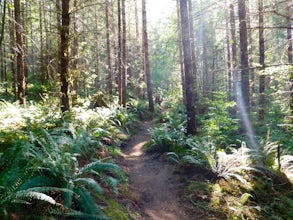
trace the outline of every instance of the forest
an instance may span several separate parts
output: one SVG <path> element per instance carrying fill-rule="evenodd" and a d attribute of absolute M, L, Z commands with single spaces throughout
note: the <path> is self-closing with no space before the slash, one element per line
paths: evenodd
<path fill-rule="evenodd" d="M 282 220 L 293 219 L 293 4 L 291 0 L 53 0 L 0 0 L 0 219 L 7 220 L 44 219 L 51 220 L 57 219 L 170 220 L 217 219 Z"/>

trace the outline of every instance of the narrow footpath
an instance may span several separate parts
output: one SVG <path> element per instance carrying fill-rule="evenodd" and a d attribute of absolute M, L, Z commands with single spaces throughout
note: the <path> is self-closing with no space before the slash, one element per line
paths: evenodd
<path fill-rule="evenodd" d="M 130 188 L 133 195 L 137 198 L 141 216 L 138 220 L 185 220 L 190 219 L 185 216 L 183 209 L 180 205 L 179 201 L 180 193 L 179 194 L 180 186 L 178 181 L 178 177 L 174 172 L 174 167 L 162 159 L 158 158 L 154 159 L 149 155 L 143 152 L 143 145 L 149 140 L 150 136 L 148 130 L 152 126 L 152 122 L 148 121 L 143 123 L 140 131 L 135 135 L 131 139 L 123 150 L 123 154 L 125 161 L 125 170 L 129 176 Z"/>

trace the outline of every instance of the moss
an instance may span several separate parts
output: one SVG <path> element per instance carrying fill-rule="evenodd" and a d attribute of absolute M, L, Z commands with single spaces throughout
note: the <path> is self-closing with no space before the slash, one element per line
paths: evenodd
<path fill-rule="evenodd" d="M 107 207 L 104 211 L 107 216 L 111 219 L 120 220 L 127 220 L 131 218 L 128 216 L 126 208 L 113 199 L 109 199 L 105 201 L 107 203 Z"/>

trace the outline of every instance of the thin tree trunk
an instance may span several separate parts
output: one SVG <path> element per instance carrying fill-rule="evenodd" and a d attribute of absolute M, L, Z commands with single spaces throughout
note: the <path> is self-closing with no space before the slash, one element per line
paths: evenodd
<path fill-rule="evenodd" d="M 98 6 L 95 6 L 94 16 L 95 18 L 95 30 L 94 37 L 93 42 L 94 40 L 94 45 L 95 63 L 95 76 L 96 74 L 95 82 L 95 86 L 96 90 L 99 90 L 100 86 L 100 55 L 99 53 L 100 49 L 100 45 L 98 35 L 99 30 L 98 19 L 98 9 L 96 7 Z"/>
<path fill-rule="evenodd" d="M 61 111 L 63 112 L 68 111 L 70 107 L 69 104 L 68 89 L 69 83 L 68 84 L 68 79 L 69 57 L 68 52 L 69 46 L 69 31 L 70 19 L 69 12 L 70 0 L 62 0 L 62 4 L 61 13 L 62 16 L 61 25 L 59 28 L 60 39 L 59 60 L 60 65 L 59 70 L 60 70 L 61 92 Z"/>
<path fill-rule="evenodd" d="M 110 37 L 110 33 L 109 16 L 109 2 L 106 2 L 106 33 L 107 55 L 107 84 L 109 95 L 112 96 L 113 89 L 112 82 L 112 67 L 111 52 Z"/>
<path fill-rule="evenodd" d="M 229 7 L 230 9 L 230 17 L 231 35 L 231 50 L 232 54 L 231 61 L 231 65 L 232 71 L 231 69 L 232 75 L 232 87 L 233 92 L 232 93 L 233 95 L 231 96 L 232 100 L 236 102 L 237 101 L 236 99 L 238 91 L 237 92 L 238 82 L 238 74 L 236 68 L 237 70 L 237 46 L 236 33 L 235 14 L 234 5 L 232 4 L 231 3 Z M 232 117 L 236 117 L 237 108 L 233 108 L 230 112 L 232 116 Z"/>
<path fill-rule="evenodd" d="M 246 13 L 245 0 L 238 0 L 238 7 L 239 19 L 240 47 L 241 67 L 241 94 L 243 101 L 244 106 L 242 107 L 246 110 L 245 114 L 249 114 L 250 93 L 249 78 L 249 72 L 248 51 L 247 30 L 247 18 Z"/>
<path fill-rule="evenodd" d="M 182 42 L 181 22 L 180 11 L 179 0 L 176 1 L 177 5 L 177 10 L 178 28 L 178 38 L 179 54 L 180 72 L 182 84 L 182 89 L 183 103 L 186 104 L 186 91 L 184 69 L 183 55 Z"/>
<path fill-rule="evenodd" d="M 20 0 L 14 0 L 14 8 L 16 27 L 15 25 L 16 31 L 16 42 L 17 52 L 17 69 L 16 67 L 17 73 L 17 81 L 18 92 L 17 90 L 18 97 L 20 104 L 25 104 L 25 81 L 24 62 L 24 56 L 23 43 L 24 45 L 23 38 L 23 31 L 21 13 L 21 7 Z"/>
<path fill-rule="evenodd" d="M 289 64 L 293 64 L 293 47 L 292 30 L 292 26 L 291 24 L 292 16 L 290 3 L 288 1 L 287 5 L 288 4 L 286 9 L 287 11 L 287 18 L 286 16 L 287 22 L 287 30 L 288 48 L 288 62 Z M 291 84 L 290 87 L 290 108 L 292 118 L 293 116 L 293 73 L 291 69 L 291 73 L 289 75 L 289 79 Z M 292 120 L 293 122 L 293 119 Z"/>
<path fill-rule="evenodd" d="M 5 26 L 6 12 L 6 0 L 4 0 L 3 5 L 3 11 L 1 23 L 1 28 L 0 45 L 0 50 L 1 68 L 1 79 L 5 84 L 7 89 L 6 80 L 6 75 L 5 58 L 5 47 L 6 46 L 2 47 L 4 39 L 4 30 Z"/>
<path fill-rule="evenodd" d="M 27 52 L 28 51 L 27 48 L 28 43 L 27 40 L 27 35 L 25 34 L 23 34 L 22 39 L 23 37 L 23 61 L 25 80 L 25 93 L 27 92 L 28 80 L 29 69 L 28 69 Z M 27 29 L 26 28 L 26 17 L 27 17 L 25 13 L 26 9 L 25 8 L 25 3 L 21 3 L 21 17 L 23 32 L 24 33 L 28 33 Z"/>
<path fill-rule="evenodd" d="M 196 129 L 195 108 L 195 99 L 194 80 L 192 72 L 192 57 L 190 45 L 191 45 L 190 38 L 190 26 L 188 14 L 187 4 L 187 0 L 180 0 L 180 10 L 181 24 L 182 30 L 183 48 L 184 64 L 185 74 L 186 96 L 187 121 L 187 133 L 192 135 L 196 133 Z"/>
<path fill-rule="evenodd" d="M 73 43 L 72 56 L 73 58 L 72 67 L 74 75 L 73 74 L 72 97 L 72 104 L 73 106 L 77 104 L 78 90 L 78 80 L 79 72 L 78 67 L 79 49 L 79 43 L 78 38 L 79 34 L 78 29 L 78 17 L 77 12 L 75 12 L 74 17 L 73 26 L 74 36 Z M 77 0 L 74 0 L 74 8 L 78 7 L 77 6 Z"/>
<path fill-rule="evenodd" d="M 250 1 L 252 0 L 247 0 L 247 6 L 246 4 L 247 12 L 247 21 L 248 39 L 248 49 L 249 71 L 250 77 L 251 97 L 256 92 L 255 87 L 255 77 L 253 65 L 253 44 L 252 33 L 251 22 L 250 5 Z M 255 105 L 254 100 L 251 101 L 251 106 L 253 106 Z"/>
<path fill-rule="evenodd" d="M 127 59 L 126 34 L 126 24 L 125 5 L 125 0 L 121 0 L 122 2 L 121 8 L 122 12 L 122 67 L 121 86 L 121 97 L 122 95 L 121 103 L 123 107 L 126 107 L 126 96 L 127 90 L 126 92 L 127 86 L 127 77 L 126 79 L 127 73 Z"/>
<path fill-rule="evenodd" d="M 40 33 L 39 31 L 40 37 L 40 51 L 39 60 L 40 64 L 39 68 L 41 76 L 41 79 L 42 85 L 45 81 L 47 77 L 48 79 L 47 74 L 46 65 L 44 59 L 44 50 L 43 29 L 43 8 L 42 1 L 39 1 L 39 25 Z"/>
<path fill-rule="evenodd" d="M 263 4 L 263 0 L 259 0 L 259 60 L 261 67 L 259 81 L 259 109 L 258 118 L 260 123 L 264 123 L 263 122 L 265 118 L 265 82 L 266 78 L 264 73 L 265 67 L 265 50 L 264 31 L 264 17 Z"/>
<path fill-rule="evenodd" d="M 3 80 L 5 88 L 5 92 L 6 94 L 8 93 L 8 89 L 7 74 L 7 68 L 6 53 L 6 47 L 3 47 L 2 50 L 2 61 L 1 63 L 2 69 L 1 69 L 3 77 Z"/>
<path fill-rule="evenodd" d="M 194 78 L 194 82 L 196 85 L 196 76 L 197 70 L 195 58 L 195 40 L 194 31 L 193 22 L 192 11 L 193 13 L 192 1 L 190 0 L 188 0 L 188 14 L 189 18 L 190 40 L 191 53 L 192 65 L 192 70 Z"/>
<path fill-rule="evenodd" d="M 228 81 L 228 91 L 227 98 L 230 102 L 232 99 L 232 74 L 231 67 L 232 69 L 231 62 L 231 46 L 230 42 L 229 27 L 229 20 L 228 15 L 230 14 L 226 13 L 225 21 L 226 37 L 226 43 L 227 57 Z M 226 10 L 228 13 L 228 9 L 227 0 L 225 0 L 225 4 Z"/>
<path fill-rule="evenodd" d="M 17 98 L 17 92 L 16 88 L 17 84 L 17 79 L 15 63 L 15 32 L 14 34 L 15 27 L 14 23 L 10 18 L 9 21 L 9 28 L 10 46 L 10 56 L 9 54 L 10 62 L 10 66 L 12 74 L 12 80 L 13 78 L 12 87 L 13 93 L 15 97 L 16 100 Z M 10 7 L 8 7 L 8 14 L 12 19 L 12 13 Z"/>
<path fill-rule="evenodd" d="M 148 39 L 147 24 L 146 5 L 146 1 L 144 0 L 142 0 L 142 17 L 143 35 L 143 43 L 144 55 L 145 71 L 147 87 L 148 100 L 149 104 L 149 110 L 150 112 L 154 112 L 153 94 L 152 89 L 151 78 L 150 65 L 149 56 Z"/>
<path fill-rule="evenodd" d="M 117 3 L 118 12 L 117 10 L 118 18 L 118 58 L 117 56 L 118 62 L 118 87 L 119 101 L 119 105 L 122 105 L 122 84 L 121 86 L 122 78 L 122 39 L 121 22 L 121 0 L 118 0 Z"/>
<path fill-rule="evenodd" d="M 29 56 L 30 58 L 31 59 L 26 61 L 32 64 L 30 64 L 31 66 L 31 72 L 34 77 L 35 77 L 36 73 L 36 61 L 38 61 L 35 56 L 35 53 L 34 46 L 30 46 L 30 52 L 31 56 Z M 33 42 L 34 38 L 34 33 L 35 35 L 33 25 L 33 19 L 30 19 L 29 26 L 30 24 L 29 30 L 30 28 L 30 38 L 31 42 Z M 30 12 L 32 15 L 33 11 L 30 7 Z M 32 44 L 34 43 L 30 43 Z"/>
<path fill-rule="evenodd" d="M 3 5 L 3 11 L 1 23 L 1 29 L 0 44 L 0 51 L 2 48 L 4 37 L 4 30 L 5 26 L 6 12 L 6 0 L 4 0 Z"/>

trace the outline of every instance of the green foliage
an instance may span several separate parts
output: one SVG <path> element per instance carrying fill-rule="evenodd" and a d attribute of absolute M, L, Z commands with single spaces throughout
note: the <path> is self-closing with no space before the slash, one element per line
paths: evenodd
<path fill-rule="evenodd" d="M 194 179 L 200 178 L 196 176 L 203 174 L 205 179 L 211 180 L 200 189 L 186 189 L 186 199 L 197 209 L 204 209 L 211 218 L 218 216 L 222 219 L 241 219 L 270 218 L 269 212 L 276 219 L 285 219 L 291 214 L 284 207 L 293 207 L 289 201 L 292 194 L 292 158 L 292 128 L 287 124 L 283 124 L 286 113 L 282 110 L 278 113 L 271 111 L 266 119 L 270 121 L 269 130 L 260 148 L 248 148 L 238 133 L 238 127 L 237 120 L 232 119 L 229 114 L 229 110 L 234 107 L 234 103 L 227 102 L 225 93 L 213 93 L 213 101 L 201 98 L 198 107 L 200 113 L 198 117 L 198 126 L 199 134 L 195 136 L 187 136 L 185 132 L 186 122 L 185 107 L 179 102 L 180 98 L 177 93 L 170 92 L 171 97 L 166 97 L 162 105 L 164 112 L 158 119 L 161 124 L 151 130 L 151 139 L 147 145 L 147 151 L 157 153 L 167 153 L 168 158 L 177 164 L 180 171 L 184 170 L 189 176 L 188 183 L 192 184 Z M 286 189 L 281 187 L 282 184 L 287 185 Z M 280 163 L 280 170 L 279 172 L 278 155 Z M 269 202 L 262 199 L 262 197 L 266 198 Z M 269 198 L 272 194 L 275 198 Z"/>
<path fill-rule="evenodd" d="M 202 131 L 205 136 L 210 136 L 214 144 L 219 148 L 225 148 L 227 145 L 234 144 L 237 136 L 238 128 L 237 120 L 230 117 L 229 111 L 231 108 L 235 108 L 235 103 L 227 100 L 227 94 L 223 92 L 219 92 L 217 93 L 213 93 L 213 102 L 206 98 L 201 98 L 201 101 L 199 103 L 199 109 L 205 109 L 206 107 L 206 112 L 198 116 L 199 123 L 202 127 Z"/>
<path fill-rule="evenodd" d="M 81 219 L 107 219 L 103 211 L 104 203 L 101 196 L 110 191 L 119 194 L 119 185 L 124 183 L 125 178 L 122 169 L 109 158 L 100 158 L 95 153 L 103 144 L 101 140 L 105 137 L 111 137 L 111 132 L 115 127 L 121 133 L 116 124 L 110 122 L 115 115 L 115 111 L 93 111 L 80 108 L 66 114 L 63 120 L 57 117 L 54 108 L 46 108 L 40 105 L 31 105 L 26 108 L 4 102 L 0 105 L 4 119 L 0 124 L 3 129 L 0 133 L 0 206 L 1 210 L 0 217 L 8 217 L 11 212 L 21 215 L 25 213 L 29 216 L 60 216 L 75 217 Z M 16 118 L 12 112 L 18 113 Z"/>

